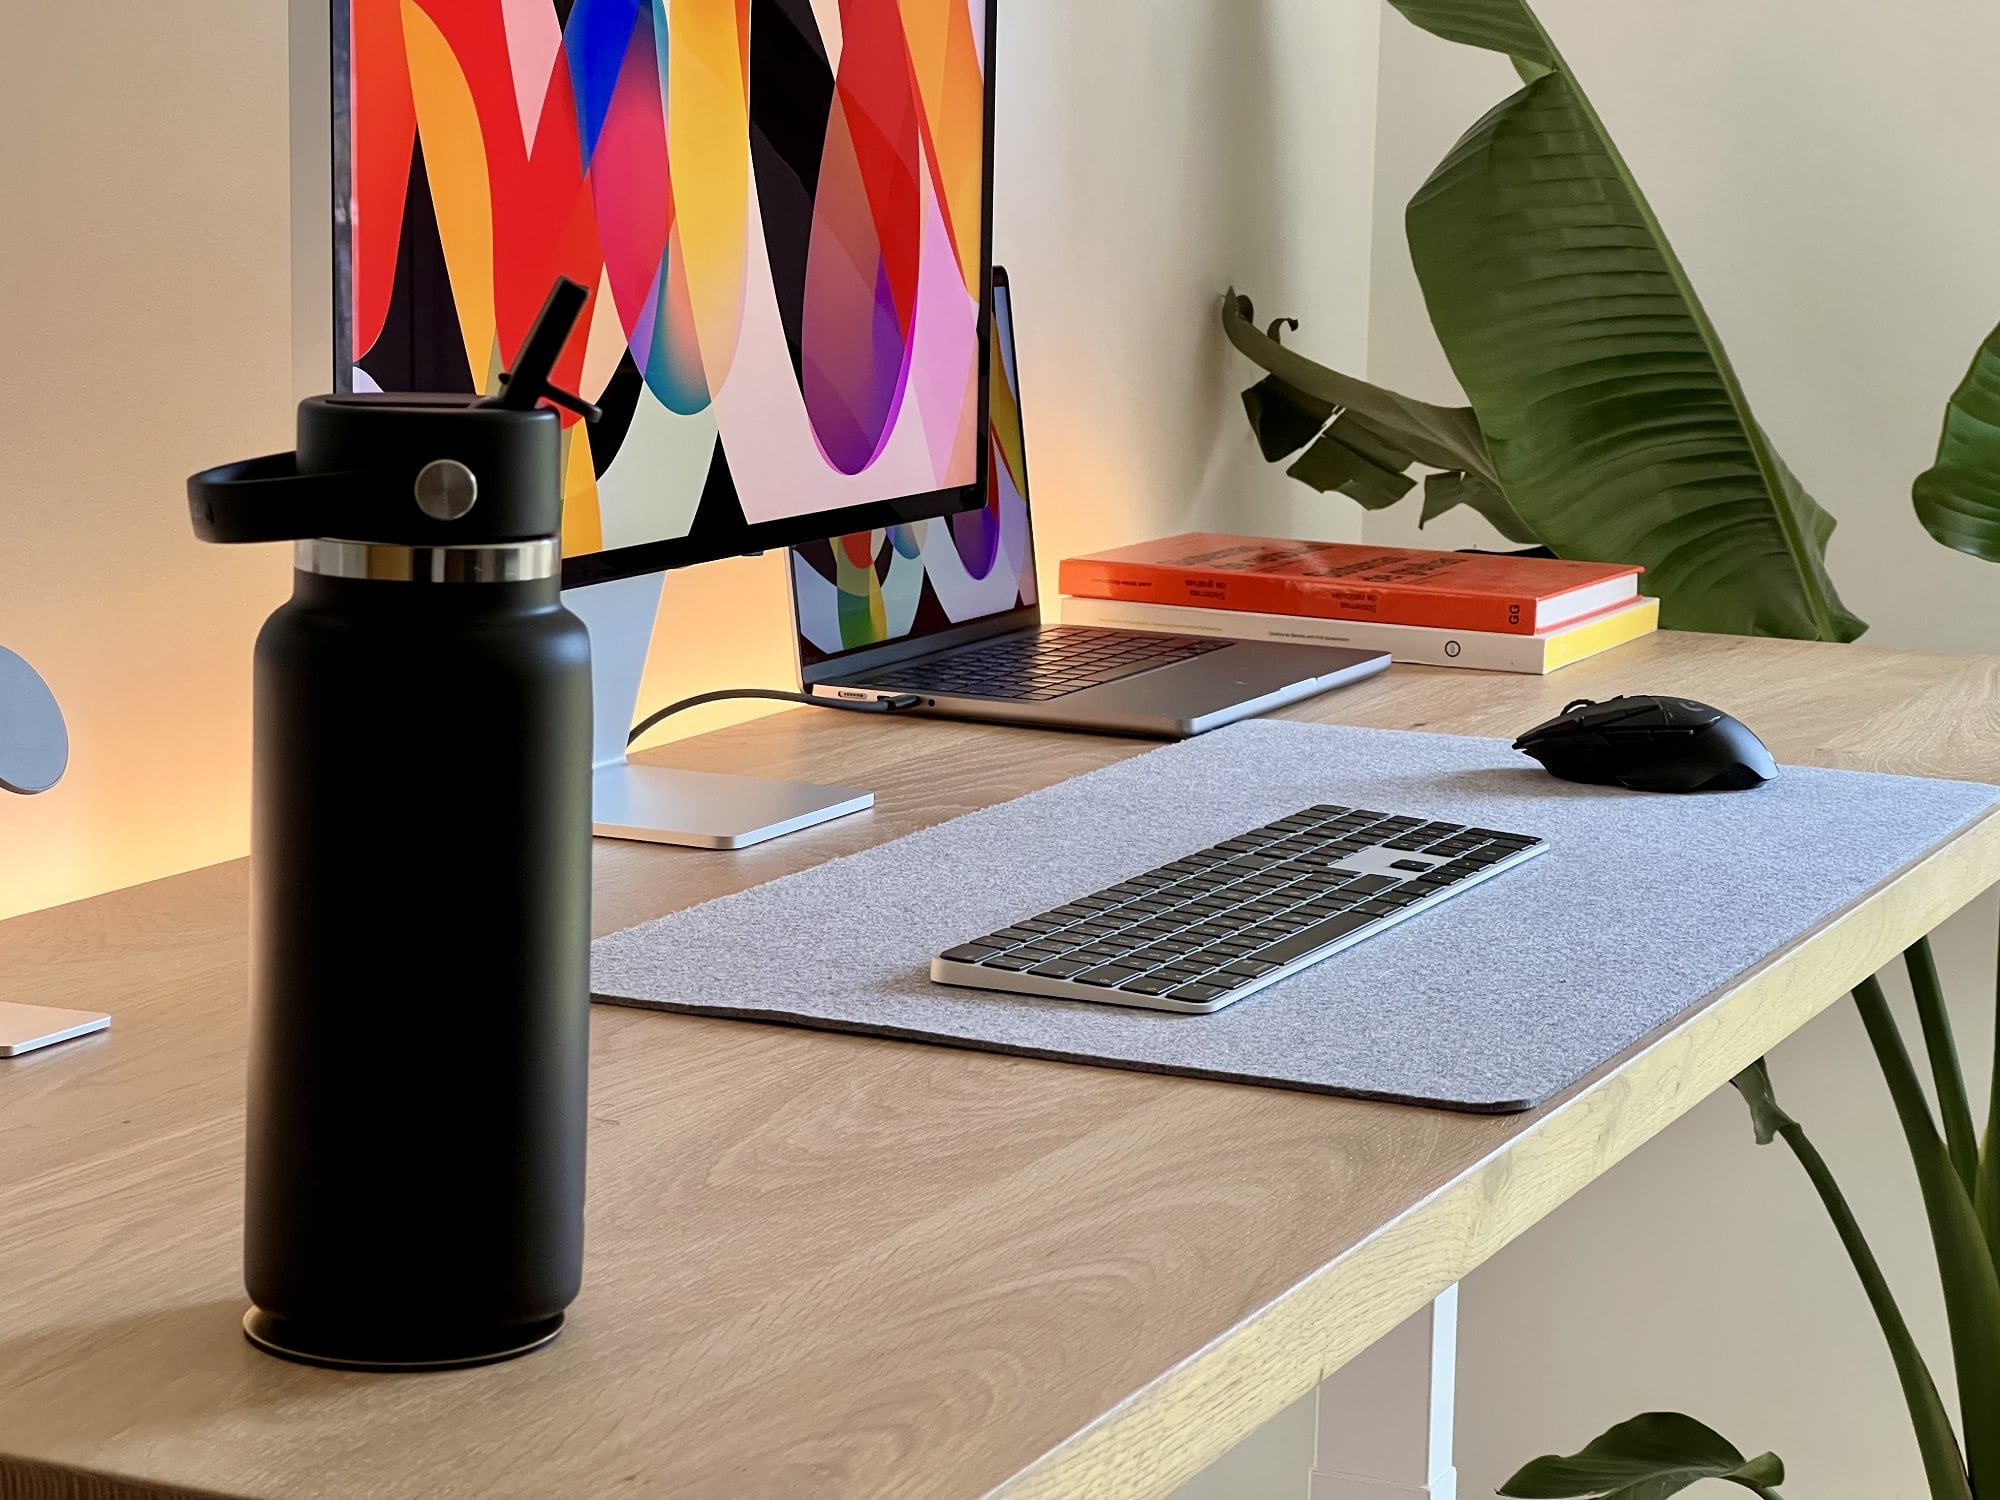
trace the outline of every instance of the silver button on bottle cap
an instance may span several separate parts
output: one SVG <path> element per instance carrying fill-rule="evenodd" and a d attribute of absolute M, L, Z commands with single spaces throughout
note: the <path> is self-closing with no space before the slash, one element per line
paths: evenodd
<path fill-rule="evenodd" d="M 427 516 L 440 521 L 456 521 L 471 511 L 477 499 L 478 485 L 476 475 L 458 460 L 442 459 L 427 463 L 418 473 L 414 485 L 414 496 L 419 507 Z"/>

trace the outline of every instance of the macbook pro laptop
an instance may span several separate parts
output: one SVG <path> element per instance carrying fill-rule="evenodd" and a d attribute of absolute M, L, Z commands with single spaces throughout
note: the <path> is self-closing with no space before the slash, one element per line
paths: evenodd
<path fill-rule="evenodd" d="M 989 490 L 980 510 L 793 548 L 792 582 L 801 682 L 815 695 L 861 700 L 894 695 L 920 696 L 919 712 L 951 717 L 1180 738 L 1280 707 L 1373 674 L 1389 665 L 1387 653 L 1274 642 L 1253 642 L 1043 623 L 1038 598 L 1009 286 L 1004 269 L 994 268 Z"/>

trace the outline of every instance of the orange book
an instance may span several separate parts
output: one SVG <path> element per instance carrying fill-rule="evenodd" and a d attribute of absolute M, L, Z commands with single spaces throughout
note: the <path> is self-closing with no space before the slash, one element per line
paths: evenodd
<path fill-rule="evenodd" d="M 1527 635 L 1550 630 L 1629 601 L 1637 595 L 1638 566 L 1194 532 L 1061 561 L 1060 591 L 1079 597 Z"/>

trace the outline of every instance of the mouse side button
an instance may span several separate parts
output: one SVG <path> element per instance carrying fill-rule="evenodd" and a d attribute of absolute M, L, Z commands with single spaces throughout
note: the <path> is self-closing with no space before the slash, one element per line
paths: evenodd
<path fill-rule="evenodd" d="M 1656 715 L 1657 711 L 1654 700 L 1642 698 L 1625 698 L 1621 697 L 1578 710 L 1572 715 L 1566 716 L 1569 722 L 1582 727 L 1594 727 L 1650 718 Z"/>

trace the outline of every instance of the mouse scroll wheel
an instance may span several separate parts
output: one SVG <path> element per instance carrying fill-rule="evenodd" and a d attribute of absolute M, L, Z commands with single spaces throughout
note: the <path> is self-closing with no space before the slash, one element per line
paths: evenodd
<path fill-rule="evenodd" d="M 1561 711 L 1561 715 L 1567 715 L 1580 709 L 1589 708 L 1597 706 L 1596 701 L 1585 698 L 1579 698 L 1566 704 Z"/>
<path fill-rule="evenodd" d="M 1675 698 L 1662 700 L 1668 722 L 1693 728 L 1709 726 L 1724 717 L 1721 711 L 1705 704 L 1686 699 Z"/>

